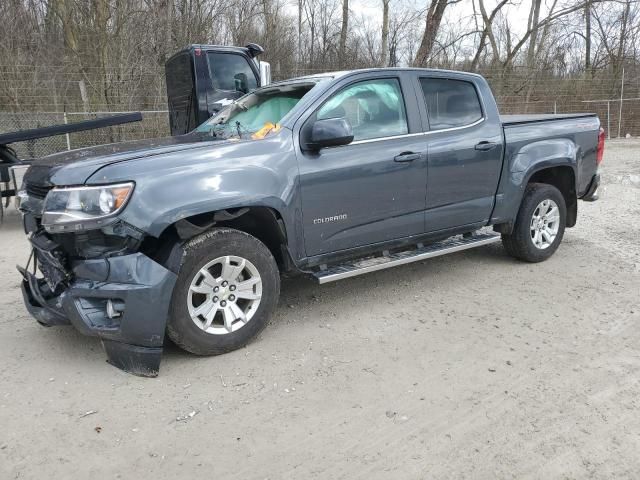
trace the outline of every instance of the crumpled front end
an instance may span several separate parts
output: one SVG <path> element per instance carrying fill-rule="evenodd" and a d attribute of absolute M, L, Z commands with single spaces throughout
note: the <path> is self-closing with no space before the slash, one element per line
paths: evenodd
<path fill-rule="evenodd" d="M 156 376 L 158 373 L 172 292 L 177 275 L 140 251 L 143 234 L 119 220 L 101 229 L 53 234 L 45 231 L 40 224 L 39 212 L 31 210 L 39 204 L 32 197 L 23 203 L 24 225 L 33 249 L 31 261 L 33 268 L 19 268 L 23 277 L 22 290 L 26 307 L 34 318 L 44 326 L 64 325 L 71 324 L 83 334 L 100 337 L 110 363 L 130 373 L 143 376 Z"/>

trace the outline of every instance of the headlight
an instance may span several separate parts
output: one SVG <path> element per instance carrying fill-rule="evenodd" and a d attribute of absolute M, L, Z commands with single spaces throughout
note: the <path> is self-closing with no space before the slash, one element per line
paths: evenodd
<path fill-rule="evenodd" d="M 122 210 L 128 201 L 135 185 L 131 182 L 121 184 L 60 188 L 55 188 L 47 194 L 44 203 L 42 223 L 45 228 L 50 231 L 59 230 L 96 228 L 103 224 L 105 219 L 112 217 Z"/>

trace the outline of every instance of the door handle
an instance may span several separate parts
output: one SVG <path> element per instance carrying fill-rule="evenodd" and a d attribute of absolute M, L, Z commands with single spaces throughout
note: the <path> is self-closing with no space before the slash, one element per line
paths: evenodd
<path fill-rule="evenodd" d="M 482 141 L 475 145 L 475 150 L 483 151 L 487 151 L 491 150 L 499 145 L 498 143 L 486 141 Z"/>
<path fill-rule="evenodd" d="M 397 162 L 402 163 L 411 162 L 413 161 L 421 158 L 421 154 L 420 153 L 408 152 L 403 152 L 398 155 L 394 157 L 394 161 Z"/>

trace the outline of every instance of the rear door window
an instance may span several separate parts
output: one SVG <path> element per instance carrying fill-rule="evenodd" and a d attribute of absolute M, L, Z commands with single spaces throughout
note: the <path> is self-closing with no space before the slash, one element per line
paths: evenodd
<path fill-rule="evenodd" d="M 377 79 L 363 81 L 349 85 L 332 96 L 319 110 L 317 114 L 317 120 L 331 118 L 344 117 L 349 121 L 353 129 L 355 141 L 400 135 L 408 133 L 407 119 L 404 102 L 398 79 Z"/>
<path fill-rule="evenodd" d="M 427 108 L 430 130 L 439 130 L 464 126 L 471 124 L 483 118 L 481 104 L 476 90 L 473 84 L 466 81 L 438 78 L 419 78 Z"/>
<path fill-rule="evenodd" d="M 257 87 L 257 79 L 255 74 L 251 68 L 248 60 L 243 56 L 238 54 L 228 53 L 208 52 L 207 54 L 210 76 L 215 89 L 231 91 L 238 91 L 243 93 L 247 93 Z"/>

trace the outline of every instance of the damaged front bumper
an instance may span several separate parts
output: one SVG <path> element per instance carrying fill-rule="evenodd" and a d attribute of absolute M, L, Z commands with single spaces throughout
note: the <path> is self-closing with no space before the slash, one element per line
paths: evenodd
<path fill-rule="evenodd" d="M 22 290 L 26 307 L 34 318 L 43 326 L 65 325 L 70 324 L 85 335 L 98 336 L 101 340 L 110 363 L 119 368 L 133 374 L 143 376 L 154 376 L 158 374 L 171 295 L 176 281 L 176 275 L 142 253 L 132 254 L 73 262 L 65 286 L 53 285 L 24 269 L 18 268 L 23 276 Z M 49 263 L 44 252 L 34 245 L 35 255 L 42 263 Z M 48 264 L 44 270 L 57 270 L 57 266 Z"/>

